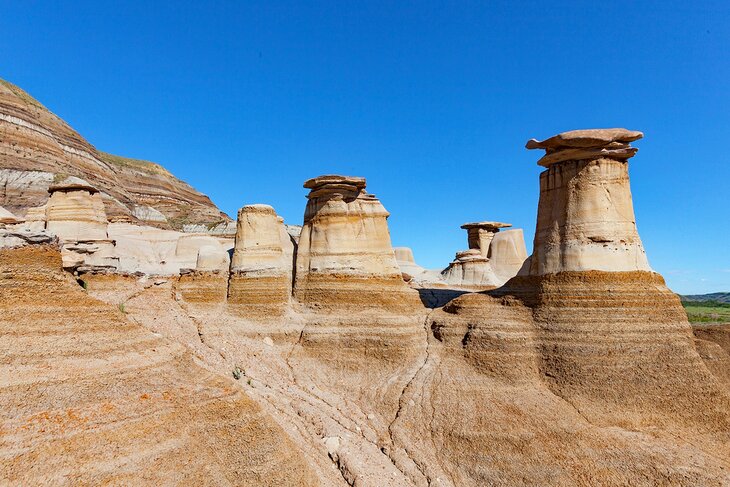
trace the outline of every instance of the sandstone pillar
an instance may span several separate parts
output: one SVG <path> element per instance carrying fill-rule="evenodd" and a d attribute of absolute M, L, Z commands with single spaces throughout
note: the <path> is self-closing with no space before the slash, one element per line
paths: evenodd
<path fill-rule="evenodd" d="M 651 271 L 636 227 L 628 175 L 628 159 L 637 152 L 628 144 L 643 137 L 643 133 L 621 129 L 568 131 L 540 142 L 532 140 L 527 143 L 527 149 L 546 149 L 546 155 L 537 163 L 546 168 L 540 176 L 540 195 L 534 251 L 522 272 L 493 294 L 512 294 L 531 307 L 536 327 L 542 379 L 554 393 L 568 401 L 591 422 L 633 428 L 642 428 L 673 424 L 675 429 L 703 429 L 725 432 L 730 426 L 726 414 L 730 407 L 730 397 L 706 368 L 694 345 L 690 326 L 677 296 L 667 288 L 661 276 Z M 707 411 L 705 418 L 696 414 L 697 410 Z"/>
<path fill-rule="evenodd" d="M 546 149 L 546 154 L 537 163 L 547 169 L 540 175 L 540 196 L 534 249 L 529 268 L 524 271 L 530 275 L 541 275 L 566 271 L 602 270 L 607 271 L 651 271 L 636 227 L 630 187 L 627 162 L 638 150 L 628 144 L 643 137 L 643 133 L 622 129 L 605 129 L 601 130 L 580 130 L 564 133 L 539 142 L 533 139 L 527 143 L 527 149 Z"/>
<path fill-rule="evenodd" d="M 466 223 L 461 226 L 461 228 L 467 230 L 468 236 L 468 241 L 469 249 L 478 249 L 484 257 L 488 256 L 490 245 L 496 233 L 502 228 L 512 227 L 510 223 L 492 222 L 484 221 L 486 222 L 480 222 Z"/>
<path fill-rule="evenodd" d="M 228 290 L 228 303 L 235 305 L 244 305 L 248 308 L 246 312 L 253 313 L 259 311 L 268 314 L 275 311 L 282 314 L 291 294 L 291 286 L 293 245 L 284 227 L 283 221 L 269 205 L 256 204 L 245 206 L 239 210 L 238 215 L 234 250 L 231 263 Z"/>
<path fill-rule="evenodd" d="M 115 254 L 115 242 L 108 238 L 107 229 L 108 224 L 103 201 L 98 190 L 77 178 L 69 178 L 60 184 L 49 186 L 50 197 L 45 207 L 46 230 L 59 238 L 62 249 L 62 259 L 64 268 L 80 272 L 108 271 L 117 269 L 119 261 Z"/>
<path fill-rule="evenodd" d="M 326 304 L 357 305 L 369 307 L 385 304 L 399 307 L 403 304 L 402 293 L 409 291 L 402 278 L 391 243 L 387 222 L 389 214 L 377 198 L 365 191 L 366 183 L 364 178 L 333 175 L 315 177 L 305 182 L 304 187 L 310 190 L 297 252 L 296 267 L 295 296 L 302 302 Z"/>

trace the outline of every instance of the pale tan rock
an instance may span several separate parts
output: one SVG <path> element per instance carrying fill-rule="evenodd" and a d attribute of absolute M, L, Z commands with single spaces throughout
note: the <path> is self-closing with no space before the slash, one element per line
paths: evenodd
<path fill-rule="evenodd" d="M 175 259 L 180 268 L 184 268 L 195 269 L 199 252 L 202 247 L 207 246 L 213 247 L 220 251 L 226 251 L 215 236 L 204 234 L 179 234 L 175 248 Z"/>
<path fill-rule="evenodd" d="M 613 128 L 611 129 L 589 129 L 577 130 L 565 132 L 541 141 L 534 139 L 530 139 L 526 144 L 526 149 L 542 149 L 551 150 L 567 148 L 590 148 L 603 147 L 615 143 L 629 143 L 641 139 L 644 133 L 637 131 L 633 131 L 621 128 Z"/>
<path fill-rule="evenodd" d="M 98 190 L 81 181 L 70 180 L 63 184 L 52 185 L 49 191 L 51 195 L 46 206 L 46 229 L 63 241 L 98 240 L 107 239 L 107 221 L 103 202 Z"/>
<path fill-rule="evenodd" d="M 481 249 L 471 249 L 463 251 L 457 252 L 454 260 L 450 264 L 442 273 L 444 280 L 450 285 L 462 288 L 468 288 L 475 287 L 481 289 L 489 289 L 497 287 L 500 283 L 493 271 L 488 258 L 483 255 Z"/>
<path fill-rule="evenodd" d="M 408 247 L 394 247 L 394 253 L 396 260 L 399 265 L 404 264 L 415 264 L 415 260 L 413 254 L 412 249 Z"/>
<path fill-rule="evenodd" d="M 524 273 L 539 275 L 568 271 L 600 270 L 613 272 L 642 270 L 650 271 L 645 251 L 636 229 L 626 158 L 615 158 L 605 154 L 597 154 L 586 159 L 576 160 L 562 160 L 551 165 L 540 175 L 540 197 L 533 255 L 530 259 L 530 265 L 524 269 Z M 620 129 L 569 132 L 539 143 L 527 143 L 531 147 L 559 151 L 568 144 L 597 147 L 597 144 L 609 144 L 639 139 L 643 134 Z"/>
<path fill-rule="evenodd" d="M 279 220 L 273 207 L 261 204 L 243 206 L 238 213 L 237 228 L 233 255 L 231 265 L 231 272 L 249 272 L 281 274 L 286 265 L 282 240 L 283 222 Z"/>
<path fill-rule="evenodd" d="M 195 269 L 198 271 L 227 271 L 230 265 L 230 258 L 228 252 L 220 246 L 204 245 L 199 249 Z"/>
<path fill-rule="evenodd" d="M 518 274 L 528 257 L 522 229 L 511 229 L 509 230 L 501 231 L 495 234 L 489 246 L 488 256 L 493 271 L 502 285 L 511 278 Z"/>
<path fill-rule="evenodd" d="M 488 256 L 490 244 L 496 233 L 501 230 L 499 229 L 511 227 L 512 225 L 508 223 L 486 221 L 482 222 L 466 223 L 460 226 L 461 228 L 467 230 L 469 249 L 478 249 L 486 257 Z"/>
<path fill-rule="evenodd" d="M 382 300 L 399 306 L 398 292 L 407 291 L 391 245 L 387 221 L 389 214 L 375 196 L 365 192 L 365 178 L 328 175 L 308 180 L 305 185 L 310 191 L 297 251 L 296 266 L 295 296 L 302 302 L 326 302 L 343 304 L 368 303 L 373 306 Z M 361 299 L 352 301 L 352 294 L 362 290 Z"/>
<path fill-rule="evenodd" d="M 178 241 L 183 234 L 177 231 L 165 230 L 149 226 L 141 226 L 123 222 L 113 222 L 108 225 L 108 236 L 116 242 L 116 248 L 115 253 L 120 260 L 119 267 L 120 272 L 133 273 L 139 272 L 152 275 L 171 275 L 179 273 L 180 269 L 183 265 L 190 268 L 194 268 L 195 262 L 190 259 L 183 262 L 176 257 L 176 250 Z"/>
<path fill-rule="evenodd" d="M 21 223 L 23 220 L 17 217 L 9 211 L 2 207 L 0 207 L 0 224 L 14 224 Z"/>
<path fill-rule="evenodd" d="M 261 204 L 243 206 L 238 213 L 237 228 L 228 288 L 228 302 L 239 313 L 262 319 L 269 319 L 273 316 L 280 316 L 284 311 L 291 295 L 294 245 L 284 226 L 282 218 L 277 216 L 273 207 Z"/>

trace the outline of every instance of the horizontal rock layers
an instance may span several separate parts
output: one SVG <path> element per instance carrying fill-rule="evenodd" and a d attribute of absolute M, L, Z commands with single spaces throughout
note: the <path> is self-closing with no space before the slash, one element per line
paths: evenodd
<path fill-rule="evenodd" d="M 400 270 L 396 262 L 387 225 L 388 213 L 378 199 L 365 191 L 366 182 L 363 178 L 330 175 L 309 179 L 304 186 L 310 191 L 297 251 L 294 296 L 304 304 L 313 303 L 321 306 L 332 305 L 366 307 L 381 306 L 393 309 L 412 306 L 418 302 L 413 293 L 403 282 Z"/>
<path fill-rule="evenodd" d="M 483 222 L 466 223 L 460 227 L 467 230 L 469 250 L 457 252 L 455 258 L 442 273 L 443 278 L 446 283 L 459 288 L 477 290 L 484 290 L 493 289 L 502 285 L 510 278 L 517 274 L 527 257 L 522 231 L 518 229 L 510 233 L 500 232 L 500 229 L 511 227 L 508 223 L 485 221 Z"/>
<path fill-rule="evenodd" d="M 228 288 L 228 303 L 241 313 L 261 318 L 282 315 L 289 302 L 292 291 L 292 281 L 294 245 L 281 220 L 271 206 L 258 204 L 245 206 L 239 210 L 235 243 L 230 269 Z"/>
<path fill-rule="evenodd" d="M 81 178 L 101 192 L 108 217 L 125 216 L 135 221 L 148 214 L 151 218 L 146 223 L 167 228 L 182 229 L 186 223 L 209 225 L 229 221 L 228 217 L 217 209 L 210 199 L 175 177 L 159 165 L 149 162 L 113 156 L 98 151 L 63 121 L 18 87 L 0 80 L 0 204 L 18 216 L 23 218 L 29 209 L 44 205 L 48 199 L 48 188 L 59 180 L 69 176 Z M 137 207 L 148 207 L 156 211 L 141 211 Z M 157 211 L 165 218 L 162 222 Z"/>
<path fill-rule="evenodd" d="M 608 130 L 568 132 L 539 143 L 528 143 L 529 148 L 547 148 L 549 155 L 562 157 L 550 163 L 540 177 L 540 196 L 534 250 L 526 273 L 537 275 L 567 271 L 600 270 L 609 271 L 651 271 L 636 226 L 629 182 L 627 157 L 618 158 L 600 151 L 617 143 L 628 147 L 627 139 L 636 140 L 643 135 L 639 132 L 612 129 Z M 596 153 L 583 152 L 578 156 L 571 156 L 574 145 L 584 151 L 590 149 Z"/>
<path fill-rule="evenodd" d="M 541 175 L 541 191 L 533 256 L 521 274 L 495 293 L 512 294 L 531 306 L 538 331 L 541 371 L 550 390 L 571 403 L 593 422 L 638 429 L 652 425 L 673 430 L 686 430 L 682 435 L 694 436 L 706 444 L 720 445 L 730 432 L 730 396 L 706 368 L 695 348 L 686 315 L 676 295 L 667 289 L 661 276 L 651 272 L 635 224 L 625 155 L 613 157 L 601 149 L 640 138 L 641 133 L 618 130 L 580 132 L 563 134 L 540 144 L 555 158 Z M 595 152 L 581 152 L 580 160 L 558 157 L 562 150 L 570 150 L 575 145 Z"/>
<path fill-rule="evenodd" d="M 62 273 L 59 250 L 46 246 L 28 246 L 0 252 L 0 356 L 0 431 L 0 483 L 10 485 L 157 485 L 178 484 L 211 485 L 318 485 L 307 463 L 279 426 L 231 381 L 197 366 L 186 348 L 168 341 L 125 319 L 124 309 L 92 299 L 66 274 Z"/>

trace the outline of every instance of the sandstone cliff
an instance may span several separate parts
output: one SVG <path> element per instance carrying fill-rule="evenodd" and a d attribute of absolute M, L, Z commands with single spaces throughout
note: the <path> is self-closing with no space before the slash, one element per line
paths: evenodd
<path fill-rule="evenodd" d="M 99 151 L 61 119 L 21 89 L 10 83 L 0 80 L 0 205 L 20 217 L 24 217 L 30 208 L 39 207 L 48 201 L 48 187 L 69 176 L 80 178 L 101 192 L 108 217 L 124 217 L 130 220 L 164 228 L 182 230 L 185 225 L 202 225 L 208 228 L 227 223 L 230 219 L 216 208 L 209 198 L 175 177 L 161 166 L 150 162 L 116 156 Z"/>

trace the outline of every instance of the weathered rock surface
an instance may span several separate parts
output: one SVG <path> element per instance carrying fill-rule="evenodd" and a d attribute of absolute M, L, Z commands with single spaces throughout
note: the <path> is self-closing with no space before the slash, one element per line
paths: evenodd
<path fill-rule="evenodd" d="M 237 306 L 238 312 L 260 317 L 281 316 L 289 302 L 292 291 L 292 281 L 294 245 L 284 226 L 283 221 L 269 205 L 256 204 L 242 207 L 238 212 L 237 227 L 228 287 L 228 303 Z"/>
<path fill-rule="evenodd" d="M 481 290 L 493 289 L 502 285 L 518 273 L 527 257 L 522 230 L 517 229 L 507 233 L 499 230 L 513 226 L 508 223 L 489 221 L 462 224 L 461 228 L 467 230 L 469 250 L 457 252 L 455 258 L 442 273 L 444 281 L 449 285 L 464 289 Z"/>
<path fill-rule="evenodd" d="M 88 296 L 69 276 L 62 273 L 58 249 L 38 245 L 0 251 L 0 349 L 0 483 L 7 485 L 227 485 L 275 486 L 320 484 L 305 459 L 278 424 L 232 381 L 199 366 L 190 350 L 126 320 L 124 307 L 105 304 Z"/>
<path fill-rule="evenodd" d="M 181 230 L 185 224 L 213 225 L 230 220 L 217 209 L 210 199 L 175 177 L 159 165 L 149 162 L 115 156 L 98 151 L 63 121 L 18 87 L 0 79 L 0 204 L 22 219 L 29 208 L 43 206 L 48 199 L 48 188 L 59 180 L 71 176 L 80 178 L 100 191 L 108 217 L 125 215 L 137 221 L 138 216 L 154 215 L 144 222 L 153 225 Z M 155 212 L 140 212 L 139 207 L 148 207 L 162 214 L 168 222 L 161 221 Z"/>
<path fill-rule="evenodd" d="M 0 224 L 17 224 L 23 221 L 11 213 L 11 212 L 0 206 Z"/>
<path fill-rule="evenodd" d="M 626 158 L 616 158 L 607 154 L 596 154 L 578 159 L 571 158 L 551 165 L 540 176 L 540 198 L 533 254 L 528 265 L 524 270 L 524 274 L 539 275 L 568 271 L 601 270 L 606 271 L 651 271 L 645 252 L 636 228 Z M 607 130 L 579 131 L 580 136 L 571 136 L 574 132 L 558 135 L 558 142 L 530 144 L 531 148 L 546 147 L 559 153 L 565 149 L 561 137 L 587 144 L 607 144 L 613 138 L 636 140 L 643 135 L 639 132 L 633 132 L 616 129 L 619 135 Z"/>
<path fill-rule="evenodd" d="M 517 275 L 524 264 L 528 257 L 522 229 L 511 229 L 496 233 L 491 242 L 487 254 L 493 271 L 501 284 L 505 283 L 511 278 Z"/>
<path fill-rule="evenodd" d="M 294 294 L 301 303 L 329 304 L 372 307 L 381 304 L 387 307 L 411 306 L 414 301 L 408 297 L 413 295 L 403 281 L 392 247 L 387 222 L 388 213 L 378 199 L 365 191 L 365 178 L 327 175 L 307 180 L 304 185 L 310 191 L 304 217 L 304 222 L 297 249 Z"/>

